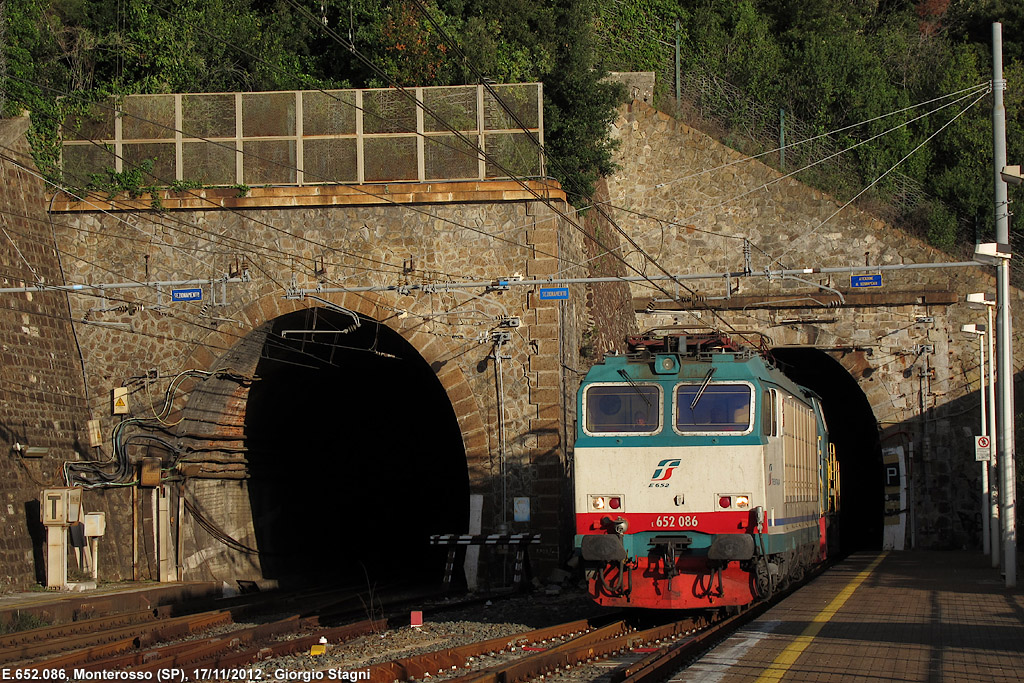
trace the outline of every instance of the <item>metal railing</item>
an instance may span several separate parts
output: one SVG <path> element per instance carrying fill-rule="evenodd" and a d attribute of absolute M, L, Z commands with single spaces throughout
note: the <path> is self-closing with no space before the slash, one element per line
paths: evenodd
<path fill-rule="evenodd" d="M 151 163 L 145 184 L 168 185 L 173 181 L 198 183 L 206 186 L 343 184 L 479 180 L 544 176 L 543 141 L 543 91 L 540 83 L 464 86 L 394 89 L 150 95 L 130 95 L 65 122 L 62 146 L 62 166 L 66 182 L 81 187 L 94 175 L 111 170 L 119 173 Z"/>

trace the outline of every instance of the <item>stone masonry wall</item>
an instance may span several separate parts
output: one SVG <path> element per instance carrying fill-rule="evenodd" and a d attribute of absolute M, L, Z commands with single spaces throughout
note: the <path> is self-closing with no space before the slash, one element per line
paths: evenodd
<path fill-rule="evenodd" d="M 995 292 L 994 269 L 972 267 L 884 272 L 882 292 L 902 298 L 901 304 L 799 307 L 839 290 L 851 296 L 849 275 L 803 275 L 790 279 L 760 277 L 766 270 L 948 262 L 956 260 L 852 206 L 844 207 L 835 200 L 725 146 L 639 101 L 623 109 L 612 130 L 619 143 L 620 170 L 608 182 L 614 219 L 641 245 L 625 256 L 642 273 L 661 274 L 659 267 L 678 275 L 744 271 L 743 239 L 750 240 L 752 277 L 729 280 L 730 292 L 724 277 L 685 281 L 680 294 L 698 298 L 680 312 L 641 314 L 641 327 L 674 324 L 755 331 L 768 335 L 772 346 L 812 346 L 831 351 L 857 381 L 872 407 L 885 446 L 914 444 L 917 502 L 917 542 L 924 547 L 960 547 L 977 538 L 964 520 L 977 519 L 980 468 L 973 458 L 973 434 L 977 432 L 978 341 L 960 332 L 960 324 L 985 322 L 985 315 L 962 304 L 928 304 L 930 293 L 952 293 L 960 303 L 968 292 Z M 632 286 L 638 311 L 648 302 L 674 295 L 646 283 Z M 1019 290 L 1012 291 L 1015 320 L 1024 320 L 1024 298 Z M 748 307 L 727 311 L 722 298 L 744 296 Z M 1024 357 L 1024 335 L 1014 334 L 1016 368 Z M 793 300 L 793 308 L 758 304 L 773 297 Z"/>
<path fill-rule="evenodd" d="M 0 590 L 23 589 L 44 579 L 45 532 L 41 523 L 39 502 L 41 489 L 65 485 L 61 466 L 66 462 L 104 456 L 90 449 L 86 425 L 97 405 L 106 403 L 106 398 L 84 391 L 82 360 L 68 316 L 69 302 L 65 292 L 0 293 L 0 463 Z M 2 288 L 14 288 L 38 283 L 63 284 L 62 269 L 45 209 L 44 185 L 36 172 L 25 136 L 28 126 L 27 118 L 0 120 L 0 225 L 3 229 L 0 246 Z M 101 543 L 102 578 L 110 579 L 131 577 L 130 544 L 124 553 L 130 527 L 129 498 L 119 491 L 86 491 L 82 505 L 85 511 L 107 513 L 107 535 Z M 49 453 L 42 457 L 24 457 L 26 447 L 47 448 Z"/>
<path fill-rule="evenodd" d="M 107 396 L 114 386 L 127 386 L 133 414 L 145 417 L 162 397 L 169 380 L 184 370 L 223 367 L 222 358 L 241 355 L 254 368 L 253 355 L 239 351 L 265 324 L 283 314 L 320 304 L 283 297 L 285 288 L 426 284 L 464 280 L 488 282 L 508 277 L 543 278 L 557 275 L 560 249 L 576 249 L 562 224 L 569 209 L 562 198 L 550 205 L 526 199 L 503 200 L 501 183 L 483 183 L 478 194 L 457 195 L 473 183 L 429 186 L 402 196 L 383 186 L 391 201 L 366 202 L 365 195 L 343 202 L 324 188 L 260 188 L 247 199 L 207 190 L 208 199 L 227 206 L 155 213 L 144 210 L 125 212 L 112 204 L 105 213 L 58 202 L 58 242 L 67 253 L 68 279 L 75 282 L 168 281 L 221 276 L 237 262 L 246 262 L 252 281 L 227 285 L 226 300 L 170 303 L 167 289 L 140 286 L 72 300 L 73 316 L 106 323 L 79 327 L 90 392 Z M 557 537 L 564 517 L 566 426 L 561 396 L 576 391 L 563 377 L 562 353 L 579 347 L 576 302 L 540 301 L 532 287 L 486 292 L 483 286 L 469 290 L 406 290 L 321 295 L 335 303 L 385 323 L 411 343 L 436 372 L 451 401 L 462 431 L 472 490 L 485 494 L 484 531 L 501 527 L 502 493 L 497 483 L 502 457 L 507 475 L 504 501 L 510 517 L 513 496 L 531 496 L 532 521 L 511 528 L 542 531 L 545 541 L 530 554 L 540 569 L 554 567 L 562 551 Z M 257 566 L 213 542 L 200 529 L 184 529 L 184 578 L 256 578 Z M 208 516 L 249 545 L 255 543 L 244 481 L 211 484 L 187 483 Z M 203 404 L 202 414 L 213 416 L 219 439 L 235 439 L 244 416 L 245 390 L 226 388 L 214 404 Z M 500 319 L 516 315 L 523 322 L 502 346 L 502 407 L 498 404 L 491 335 Z M 174 404 L 187 423 L 194 410 L 189 398 L 203 382 L 184 382 Z M 499 415 L 504 408 L 504 444 L 499 443 Z"/>

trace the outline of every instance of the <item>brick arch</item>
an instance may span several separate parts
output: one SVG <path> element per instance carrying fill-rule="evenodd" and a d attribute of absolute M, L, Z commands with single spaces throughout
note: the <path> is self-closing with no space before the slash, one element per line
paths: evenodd
<path fill-rule="evenodd" d="M 365 294 L 344 293 L 331 295 L 332 302 L 372 319 L 394 331 L 409 343 L 432 369 L 450 401 L 459 426 L 468 468 L 479 471 L 487 466 L 489 455 L 486 427 L 480 413 L 480 406 L 463 371 L 453 359 L 456 355 L 449 347 L 445 339 L 424 331 L 419 318 L 381 315 L 391 310 L 378 304 L 379 300 Z M 322 304 L 282 298 L 279 294 L 268 294 L 246 305 L 237 316 L 249 324 L 247 329 L 237 325 L 226 326 L 210 333 L 194 348 L 185 361 L 185 367 L 211 370 L 246 343 L 252 344 L 253 334 L 258 338 L 258 346 L 262 346 L 264 337 L 259 334 L 276 318 L 312 307 L 323 307 Z M 224 410 L 229 410 L 229 403 L 239 404 L 247 399 L 248 391 L 246 387 L 233 392 L 224 403 Z M 258 357 L 244 367 L 231 367 L 244 374 L 254 373 Z M 226 352 L 216 356 L 209 348 L 227 348 Z M 206 400 L 199 410 L 212 408 Z M 191 411 L 185 406 L 186 419 Z M 245 419 L 242 409 L 239 420 Z"/>

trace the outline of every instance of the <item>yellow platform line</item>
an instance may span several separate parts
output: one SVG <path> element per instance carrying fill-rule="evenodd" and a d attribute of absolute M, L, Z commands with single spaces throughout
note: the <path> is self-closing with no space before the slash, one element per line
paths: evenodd
<path fill-rule="evenodd" d="M 777 656 L 755 681 L 759 683 L 766 681 L 780 681 L 821 630 L 842 607 L 858 588 L 879 565 L 888 553 L 886 552 L 878 556 L 868 567 L 853 578 L 826 607 L 815 616 L 801 634 Z"/>

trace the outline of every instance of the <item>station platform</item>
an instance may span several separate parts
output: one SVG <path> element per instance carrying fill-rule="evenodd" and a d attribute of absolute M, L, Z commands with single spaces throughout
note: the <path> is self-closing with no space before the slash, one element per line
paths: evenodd
<path fill-rule="evenodd" d="M 23 627 L 60 624 L 132 610 L 147 610 L 162 606 L 200 600 L 210 600 L 220 597 L 223 591 L 222 584 L 214 582 L 157 583 L 151 582 L 102 584 L 98 587 L 80 591 L 61 591 L 41 590 L 0 595 L 0 630 L 17 630 L 19 624 Z"/>
<path fill-rule="evenodd" d="M 1003 577 L 980 552 L 906 551 L 851 555 L 719 644 L 694 664 L 670 680 L 733 683 L 756 681 L 816 682 L 865 681 L 1024 681 L 1024 590 L 1006 588 Z"/>

